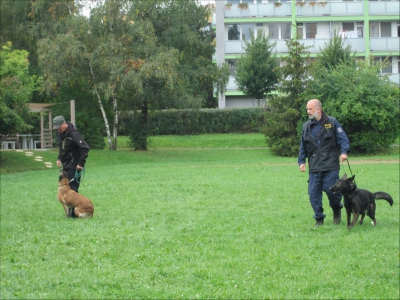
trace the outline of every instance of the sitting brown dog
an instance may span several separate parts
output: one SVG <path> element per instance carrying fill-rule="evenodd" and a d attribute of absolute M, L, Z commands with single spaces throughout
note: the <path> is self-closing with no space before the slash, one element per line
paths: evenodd
<path fill-rule="evenodd" d="M 93 216 L 94 211 L 94 207 L 92 202 L 87 198 L 71 189 L 69 185 L 70 179 L 65 171 L 61 170 L 59 178 L 58 199 L 63 206 L 67 217 L 85 218 L 89 218 Z"/>

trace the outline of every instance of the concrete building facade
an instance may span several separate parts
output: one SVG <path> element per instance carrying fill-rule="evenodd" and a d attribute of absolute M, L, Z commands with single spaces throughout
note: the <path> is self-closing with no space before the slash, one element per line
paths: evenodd
<path fill-rule="evenodd" d="M 399 83 L 400 57 L 400 24 L 399 20 L 400 6 L 399 0 L 329 0 L 323 1 L 293 0 L 218 0 L 215 3 L 215 13 L 213 17 L 213 25 L 216 31 L 216 52 L 214 58 L 217 64 L 228 63 L 231 68 L 231 73 L 226 93 L 218 96 L 218 108 L 251 107 L 262 105 L 263 102 L 247 96 L 237 90 L 234 76 L 236 60 L 244 54 L 245 41 L 249 41 L 251 32 L 256 35 L 262 32 L 270 37 L 271 42 L 276 42 L 275 51 L 278 57 L 287 54 L 288 50 L 285 44 L 285 39 L 291 39 L 296 33 L 302 37 L 301 42 L 309 47 L 310 56 L 312 60 L 337 31 L 345 40 L 346 44 L 350 45 L 352 50 L 358 57 L 382 60 L 389 56 L 389 65 L 381 73 L 388 74 L 392 81 Z"/>

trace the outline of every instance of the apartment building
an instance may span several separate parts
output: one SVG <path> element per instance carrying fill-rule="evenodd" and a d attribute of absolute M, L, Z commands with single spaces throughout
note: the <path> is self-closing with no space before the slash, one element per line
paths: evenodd
<path fill-rule="evenodd" d="M 215 13 L 213 17 L 213 25 L 216 31 L 216 51 L 214 59 L 218 64 L 227 63 L 231 66 L 231 73 L 226 93 L 219 95 L 218 108 L 249 107 L 263 105 L 262 101 L 249 97 L 237 90 L 234 76 L 236 60 L 244 53 L 245 41 L 250 41 L 250 34 L 258 35 L 262 32 L 270 36 L 271 42 L 276 42 L 275 51 L 278 57 L 287 54 L 288 50 L 285 44 L 285 39 L 292 38 L 296 33 L 302 37 L 301 42 L 309 48 L 311 59 L 315 58 L 320 50 L 336 32 L 340 33 L 352 50 L 359 57 L 372 57 L 378 60 L 382 60 L 389 56 L 390 65 L 381 72 L 389 75 L 390 79 L 396 83 L 400 83 L 399 73 L 400 69 L 400 30 L 399 13 L 400 5 L 399 0 L 329 0 L 322 1 L 295 0 L 215 0 Z"/>

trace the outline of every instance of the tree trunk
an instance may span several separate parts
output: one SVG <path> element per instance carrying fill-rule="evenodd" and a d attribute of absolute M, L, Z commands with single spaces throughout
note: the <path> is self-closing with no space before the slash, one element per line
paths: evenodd
<path fill-rule="evenodd" d="M 108 121 L 107 116 L 101 101 L 101 97 L 96 87 L 97 86 L 94 86 L 95 92 L 97 96 L 100 108 L 104 121 L 107 135 L 108 141 L 108 147 L 111 151 L 112 147 L 112 144 L 111 133 Z M 95 78 L 93 70 L 91 65 L 89 62 L 89 65 L 93 81 L 94 82 L 95 82 Z"/>
<path fill-rule="evenodd" d="M 143 104 L 141 108 L 141 113 L 139 117 L 139 123 L 137 127 L 140 130 L 137 134 L 137 142 L 136 140 L 135 150 L 147 150 L 147 129 L 148 109 L 148 105 L 146 101 L 143 101 Z"/>
<path fill-rule="evenodd" d="M 117 104 L 117 100 L 116 96 L 113 96 L 113 107 L 114 117 L 113 134 L 113 141 L 112 150 L 117 150 L 117 144 L 118 126 L 118 115 Z"/>

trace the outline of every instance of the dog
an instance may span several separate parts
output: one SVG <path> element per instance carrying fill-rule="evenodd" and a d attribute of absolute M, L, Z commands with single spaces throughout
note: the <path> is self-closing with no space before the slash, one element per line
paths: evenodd
<path fill-rule="evenodd" d="M 71 189 L 69 184 L 70 180 L 68 175 L 65 171 L 61 170 L 59 175 L 58 194 L 58 199 L 61 203 L 65 211 L 66 217 L 83 218 L 92 218 L 94 211 L 94 207 L 92 201 L 80 194 Z"/>
<path fill-rule="evenodd" d="M 344 197 L 344 205 L 346 210 L 347 218 L 347 227 L 349 230 L 354 227 L 361 213 L 361 218 L 359 222 L 360 226 L 362 224 L 366 213 L 373 221 L 373 225 L 376 225 L 376 217 L 375 219 L 376 205 L 375 200 L 382 199 L 388 201 L 391 206 L 393 205 L 393 200 L 391 196 L 387 193 L 383 192 L 377 192 L 373 193 L 367 190 L 358 188 L 354 181 L 355 175 L 349 178 L 348 179 L 346 173 L 329 189 L 334 193 L 341 193 Z M 353 214 L 353 218 L 352 223 L 350 220 L 352 212 Z"/>

